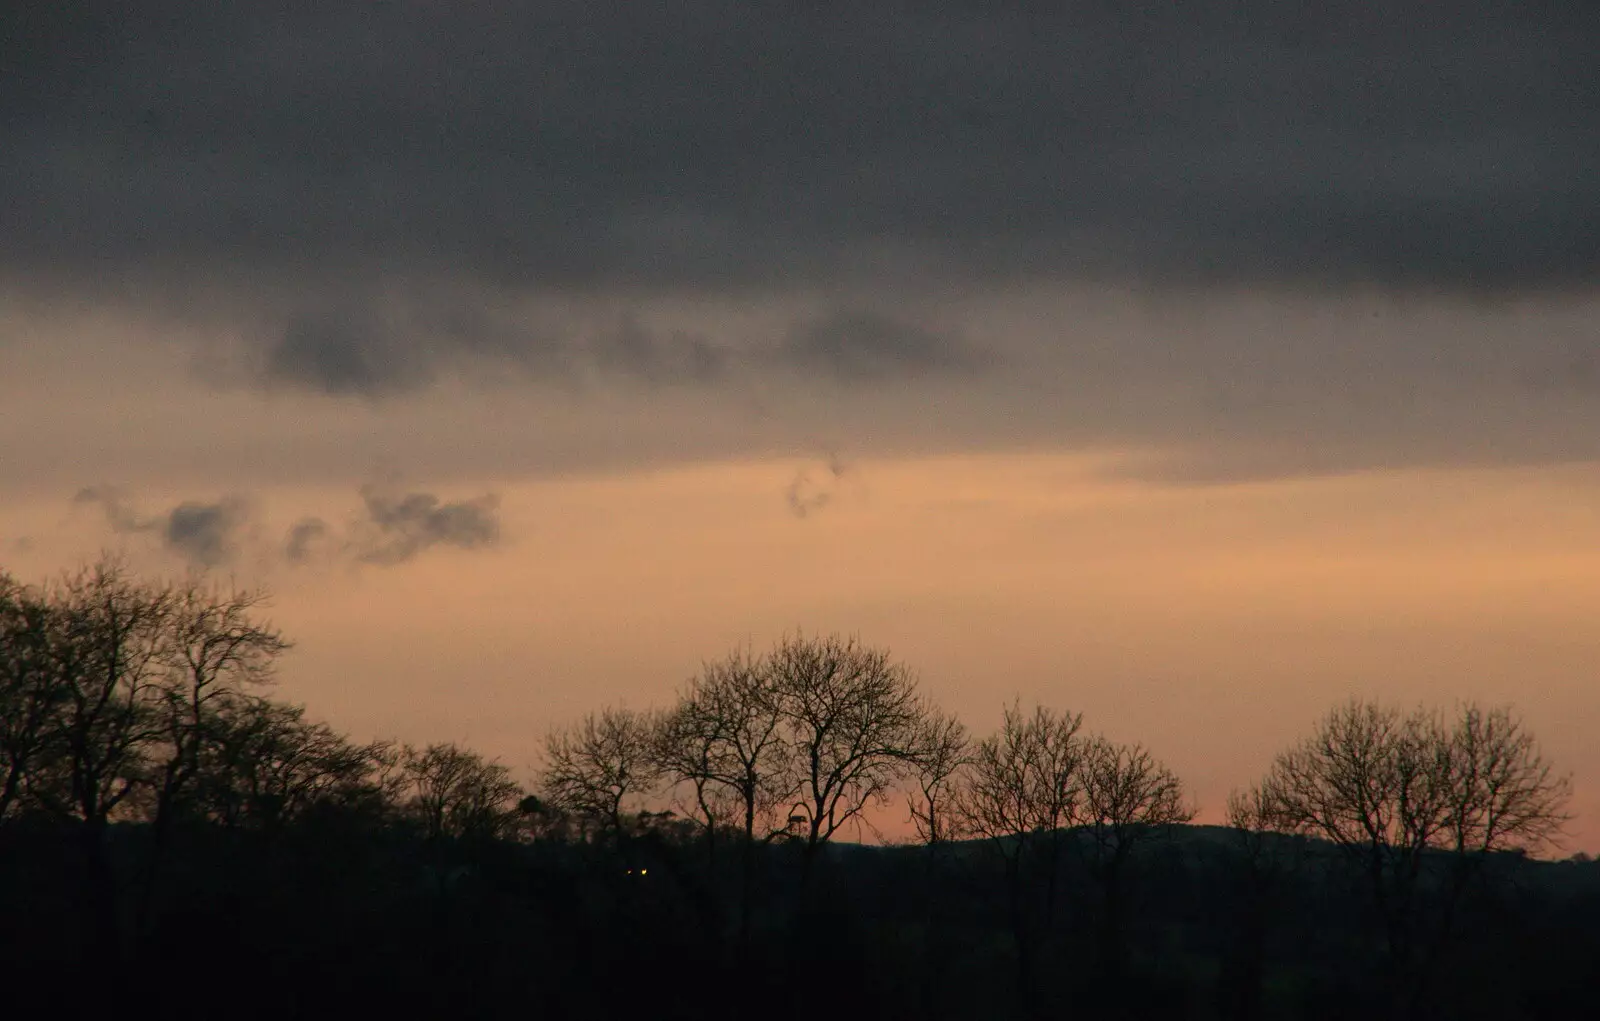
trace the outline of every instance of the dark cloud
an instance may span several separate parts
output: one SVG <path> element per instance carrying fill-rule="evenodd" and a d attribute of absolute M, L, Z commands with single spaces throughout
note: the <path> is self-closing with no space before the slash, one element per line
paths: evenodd
<path fill-rule="evenodd" d="M 273 321 L 256 350 L 245 351 L 244 375 L 257 382 L 304 387 L 327 394 L 378 397 L 414 390 L 433 382 L 444 371 L 481 367 L 503 370 L 508 367 L 525 375 L 571 377 L 587 353 L 571 350 L 564 338 L 529 328 L 495 307 L 505 304 L 506 297 L 439 287 L 419 287 L 420 293 L 406 295 L 354 286 L 344 289 L 336 299 L 308 303 L 283 314 L 268 307 L 261 314 Z"/>
<path fill-rule="evenodd" d="M 324 518 L 303 516 L 286 531 L 280 555 L 288 565 L 302 565 L 318 559 L 346 556 L 363 563 L 386 565 L 404 563 L 429 548 L 442 545 L 471 550 L 497 544 L 501 537 L 497 496 L 492 494 L 450 503 L 426 492 L 396 492 L 382 485 L 371 484 L 361 487 L 362 514 L 340 535 Z M 99 486 L 80 489 L 73 502 L 101 506 L 113 531 L 122 534 L 155 534 L 166 548 L 198 566 L 209 567 L 233 560 L 239 552 L 250 517 L 249 505 L 242 497 L 227 497 L 214 502 L 183 501 L 164 513 L 146 517 L 133 507 L 117 487 Z"/>
<path fill-rule="evenodd" d="M 375 394 L 412 388 L 431 379 L 430 368 L 385 330 L 380 323 L 332 314 L 318 315 L 300 314 L 291 319 L 266 351 L 263 373 L 267 381 L 301 384 L 332 394 Z"/>
<path fill-rule="evenodd" d="M 294 523 L 288 531 L 284 545 L 284 559 L 292 565 L 304 564 L 311 559 L 316 548 L 330 536 L 330 529 L 326 522 L 316 517 L 305 517 Z"/>
<path fill-rule="evenodd" d="M 850 469 L 836 453 L 831 453 L 820 471 L 814 472 L 809 466 L 799 469 L 785 490 L 785 500 L 790 511 L 796 518 L 805 519 L 824 509 L 834 501 L 840 482 Z"/>
<path fill-rule="evenodd" d="M 495 545 L 501 537 L 497 497 L 491 494 L 465 501 L 448 503 L 429 493 L 394 494 L 372 484 L 361 490 L 366 514 L 366 534 L 356 538 L 357 558 L 364 562 L 387 565 L 405 562 L 430 547 L 442 545 L 471 549 Z"/>
<path fill-rule="evenodd" d="M 740 366 L 740 354 L 700 332 L 650 326 L 633 314 L 621 314 L 608 327 L 534 327 L 506 310 L 516 300 L 509 295 L 434 288 L 423 297 L 398 298 L 387 293 L 346 293 L 340 300 L 296 309 L 270 330 L 258 350 L 245 351 L 243 368 L 246 379 L 271 385 L 286 384 L 330 394 L 380 397 L 420 389 L 447 373 L 505 375 L 570 384 L 599 379 L 656 386 L 716 383 Z"/>
<path fill-rule="evenodd" d="M 103 509 L 107 522 L 115 533 L 128 533 L 158 530 L 161 526 L 159 519 L 145 519 L 127 501 L 126 495 L 117 487 L 101 485 L 81 488 L 73 497 L 74 504 L 95 504 Z"/>
<path fill-rule="evenodd" d="M 194 564 L 213 566 L 230 559 L 236 550 L 236 533 L 247 517 L 244 505 L 238 500 L 224 500 L 214 503 L 186 501 L 171 509 L 167 514 L 161 528 L 162 540 L 168 548 L 183 555 Z"/>
<path fill-rule="evenodd" d="M 650 384 L 717 382 L 727 374 L 735 357 L 729 347 L 715 342 L 702 334 L 678 330 L 661 333 L 651 331 L 632 316 L 625 316 L 614 330 L 601 333 L 592 341 L 591 350 L 597 368 L 635 377 Z"/>
<path fill-rule="evenodd" d="M 591 3 L 312 5 L 270 15 L 242 0 L 179 0 L 157 5 L 24 3 L 0 36 L 0 291 L 10 308 L 109 309 L 160 334 L 239 342 L 230 380 L 367 398 L 409 393 L 444 379 L 546 382 L 516 426 L 549 448 L 498 454 L 507 463 L 719 456 L 778 450 L 825 422 L 855 443 L 917 450 L 1024 444 L 1236 448 L 1194 454 L 1200 475 L 1335 469 L 1339 465 L 1595 456 L 1600 410 L 1593 303 L 1600 281 L 1600 6 L 1589 0 L 1464 0 L 1446 7 L 1417 0 L 1246 0 L 1240 3 L 758 7 L 721 0 L 624 11 Z M 413 447 L 454 452 L 415 418 Z M 1091 290 L 1118 308 L 1066 307 Z M 393 426 L 424 401 L 383 408 Z M 1073 295 L 1053 308 L 1029 295 Z"/>
<path fill-rule="evenodd" d="M 349 295 L 335 304 L 294 312 L 268 339 L 261 354 L 245 367 L 247 375 L 258 382 L 304 387 L 327 394 L 379 397 L 420 389 L 446 373 L 478 370 L 571 384 L 595 379 L 652 386 L 704 386 L 762 375 L 777 367 L 809 378 L 850 383 L 885 383 L 932 375 L 976 373 L 991 366 L 994 357 L 971 347 L 951 332 L 926 328 L 885 313 L 859 308 L 837 309 L 798 321 L 778 337 L 713 338 L 704 332 L 651 324 L 631 312 L 618 316 L 610 326 L 536 329 L 492 309 L 495 298 L 434 293 L 426 304 L 376 294 L 364 302 Z"/>
<path fill-rule="evenodd" d="M 844 382 L 875 383 L 912 376 L 945 373 L 966 373 L 982 369 L 988 360 L 949 334 L 916 326 L 878 313 L 859 310 L 840 310 L 824 317 L 803 322 L 793 327 L 779 352 L 779 359 L 801 369 Z"/>
<path fill-rule="evenodd" d="M 215 502 L 185 501 L 158 515 L 147 517 L 138 512 L 119 489 L 107 485 L 82 488 L 73 496 L 74 503 L 101 505 L 112 531 L 123 534 L 155 533 L 167 549 L 182 556 L 192 564 L 205 567 L 215 566 L 231 559 L 237 553 L 240 530 L 248 523 L 249 511 L 246 501 L 237 497 L 226 497 Z"/>
<path fill-rule="evenodd" d="M 1522 3 L 1322 0 L 1204 4 L 959 5 L 775 10 L 727 1 L 626 9 L 586 3 L 302 5 L 290 16 L 237 0 L 131 5 L 24 3 L 0 43 L 9 85 L 0 101 L 0 257 L 15 271 L 55 268 L 97 278 L 136 267 L 287 267 L 312 277 L 430 267 L 502 282 L 603 286 L 621 281 L 698 286 L 854 274 L 907 257 L 961 274 L 1120 273 L 1211 279 L 1329 279 L 1472 288 L 1588 282 L 1600 266 L 1600 190 L 1591 171 L 1600 148 L 1600 8 L 1587 0 Z M 365 360 L 315 352 L 298 333 L 280 357 L 355 383 L 371 371 Z"/>

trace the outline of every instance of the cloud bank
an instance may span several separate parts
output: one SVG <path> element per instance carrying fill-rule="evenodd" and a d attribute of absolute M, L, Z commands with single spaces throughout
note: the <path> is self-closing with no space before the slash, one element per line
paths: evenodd
<path fill-rule="evenodd" d="M 221 260 L 318 272 L 366 265 L 460 267 L 473 277 L 597 286 L 621 280 L 697 286 L 846 273 L 903 258 L 964 273 L 1127 272 L 1202 279 L 1355 278 L 1474 289 L 1587 281 L 1600 266 L 1600 204 L 1590 170 L 1600 143 L 1595 62 L 1600 13 L 1588 2 L 1426 4 L 1317 0 L 1225 5 L 991 5 L 777 11 L 724 1 L 639 11 L 585 3 L 318 5 L 268 18 L 255 3 L 184 0 L 158 6 L 27 4 L 0 53 L 12 73 L 0 117 L 9 144 L 0 162 L 7 267 L 90 272 L 148 264 L 194 270 Z"/>
<path fill-rule="evenodd" d="M 431 395 L 516 390 L 526 403 L 513 427 L 562 448 L 540 458 L 588 465 L 679 457 L 792 455 L 809 435 L 838 436 L 855 450 L 1089 445 L 1175 449 L 1136 468 L 1178 481 L 1403 465 L 1600 457 L 1600 182 L 1600 7 L 1583 0 L 1360 3 L 978 5 L 778 11 L 710 0 L 626 13 L 587 3 L 316 5 L 274 18 L 239 0 L 178 0 L 154 7 L 28 4 L 0 44 L 8 77 L 0 115 L 0 313 L 103 307 L 204 348 L 207 387 L 345 400 L 397 423 Z M 94 364 L 123 357 L 106 339 Z"/>

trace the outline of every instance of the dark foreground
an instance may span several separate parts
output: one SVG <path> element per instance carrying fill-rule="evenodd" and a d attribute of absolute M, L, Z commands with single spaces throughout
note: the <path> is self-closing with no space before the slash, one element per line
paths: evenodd
<path fill-rule="evenodd" d="M 267 833 L 203 825 L 177 829 L 153 856 L 149 826 L 114 826 L 105 831 L 20 822 L 0 831 L 0 982 L 7 1018 L 137 1014 L 164 1017 L 983 1018 L 1046 1017 L 1339 1018 L 1357 1017 L 1558 1018 L 1590 1016 L 1600 1002 L 1600 862 L 1538 862 L 1507 854 L 1480 863 L 1446 919 L 1429 908 L 1447 900 L 1429 886 L 1418 892 L 1406 958 L 1399 961 L 1352 863 L 1323 845 L 1277 837 L 1253 846 L 1229 830 L 1183 826 L 1148 847 L 1108 886 L 1069 840 L 1010 869 L 1000 849 L 977 844 L 894 848 L 834 847 L 808 865 L 795 847 L 757 846 L 748 858 L 734 835 L 712 847 L 665 822 L 599 841 L 526 836 L 484 841 L 429 840 L 407 830 L 334 814 Z M 1445 856 L 1430 876 L 1455 876 Z"/>

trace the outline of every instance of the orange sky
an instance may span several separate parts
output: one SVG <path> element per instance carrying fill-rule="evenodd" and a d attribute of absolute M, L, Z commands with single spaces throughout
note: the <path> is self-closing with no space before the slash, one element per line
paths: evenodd
<path fill-rule="evenodd" d="M 855 632 L 906 660 L 938 699 L 982 733 L 1014 696 L 1084 712 L 1089 727 L 1149 745 L 1186 779 L 1206 820 L 1215 820 L 1229 788 L 1249 782 L 1327 707 L 1351 694 L 1448 706 L 1458 697 L 1516 704 L 1552 759 L 1577 780 L 1571 849 L 1600 847 L 1600 748 L 1591 739 L 1600 704 L 1593 668 L 1600 649 L 1600 474 L 1593 465 L 1489 470 L 1412 470 L 1229 485 L 1175 486 L 1119 478 L 1117 455 L 995 454 L 848 462 L 836 479 L 821 462 L 748 461 L 496 483 L 506 539 L 492 550 L 436 549 L 394 568 L 335 562 L 295 568 L 244 553 L 232 571 L 276 590 L 275 620 L 298 644 L 283 665 L 280 692 L 357 735 L 466 741 L 527 773 L 546 727 L 601 704 L 660 705 L 700 662 L 746 642 L 762 648 L 790 629 Z M 38 578 L 109 541 L 91 511 L 40 499 L 5 508 L 0 533 L 40 536 L 8 558 L 13 573 Z M 271 536 L 304 511 L 354 504 L 347 490 L 279 487 L 258 498 L 255 530 Z M 828 502 L 801 520 L 782 501 L 799 470 Z M 173 570 L 172 561 L 135 535 L 121 540 L 150 571 Z"/>
<path fill-rule="evenodd" d="M 271 586 L 296 651 L 283 664 L 282 691 L 357 734 L 466 740 L 525 769 L 546 727 L 604 702 L 658 703 L 704 659 L 796 629 L 848 631 L 893 650 L 981 733 L 1013 696 L 1077 710 L 1114 738 L 1145 741 L 1191 783 L 1205 819 L 1329 707 L 1354 693 L 1400 702 L 1513 701 L 1577 785 L 1575 843 L 1600 851 L 1600 695 L 1600 216 L 1595 19 L 1576 5 L 1321 5 L 1047 4 L 1022 16 L 975 5 L 883 12 L 870 3 L 776 18 L 756 5 L 712 4 L 687 19 L 673 5 L 534 4 L 314 5 L 267 20 L 206 0 L 89 23 L 69 4 L 36 4 L 7 57 L 0 154 L 0 567 L 38 579 L 119 547 L 152 573 L 200 567 Z"/>

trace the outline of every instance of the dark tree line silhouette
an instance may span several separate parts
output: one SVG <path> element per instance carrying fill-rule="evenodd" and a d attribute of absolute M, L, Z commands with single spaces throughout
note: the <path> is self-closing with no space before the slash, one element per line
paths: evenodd
<path fill-rule="evenodd" d="M 1013 703 L 996 733 L 979 738 L 926 697 L 905 665 L 854 637 L 791 635 L 763 654 L 743 649 L 708 663 L 661 709 L 602 708 L 548 734 L 537 774 L 525 790 L 504 765 L 452 744 L 357 743 L 264 693 L 289 642 L 262 617 L 266 594 L 191 580 L 151 582 L 109 559 L 39 586 L 0 578 L 0 991 L 14 1005 L 80 1017 L 158 1004 L 165 1015 L 334 1015 L 794 1017 L 871 1012 L 886 1017 L 1558 1017 L 1596 991 L 1600 865 L 1536 860 L 1559 837 L 1571 789 L 1508 707 L 1405 711 L 1364 701 L 1339 705 L 1228 804 L 1228 827 L 1199 827 L 1181 781 L 1149 751 L 1089 733 L 1080 714 Z M 856 844 L 897 805 L 910 816 L 917 844 Z"/>

